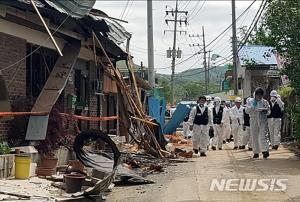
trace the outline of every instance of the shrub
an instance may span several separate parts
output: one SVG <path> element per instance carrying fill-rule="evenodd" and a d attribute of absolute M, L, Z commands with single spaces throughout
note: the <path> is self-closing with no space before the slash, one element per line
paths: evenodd
<path fill-rule="evenodd" d="M 0 143 L 0 155 L 9 154 L 11 151 L 10 147 L 2 143 Z"/>
<path fill-rule="evenodd" d="M 10 122 L 10 126 L 7 135 L 7 139 L 9 146 L 14 147 L 20 146 L 24 146 L 28 144 L 28 141 L 25 140 L 26 132 L 29 119 L 29 117 L 27 116 L 18 116 L 11 120 Z M 11 108 L 13 112 L 27 112 L 31 110 L 32 103 L 29 99 L 21 97 L 16 97 L 12 103 Z"/>

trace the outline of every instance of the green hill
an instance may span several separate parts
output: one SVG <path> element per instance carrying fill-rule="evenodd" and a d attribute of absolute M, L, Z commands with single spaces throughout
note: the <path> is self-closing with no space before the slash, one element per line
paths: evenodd
<path fill-rule="evenodd" d="M 192 69 L 185 71 L 181 72 L 175 75 L 175 79 L 176 81 L 185 82 L 190 82 L 188 81 L 197 82 L 205 82 L 205 73 L 203 68 L 194 68 L 196 69 Z M 222 66 L 219 66 L 215 68 L 210 70 L 209 73 L 209 82 L 212 84 L 220 85 L 220 83 L 224 80 L 224 76 L 226 71 L 226 67 Z M 170 75 L 162 74 L 157 74 L 158 79 L 165 79 L 170 80 L 171 76 Z"/>

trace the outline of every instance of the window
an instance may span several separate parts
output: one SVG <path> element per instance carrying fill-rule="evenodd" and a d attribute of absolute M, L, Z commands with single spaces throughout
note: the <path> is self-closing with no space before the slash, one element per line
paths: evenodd
<path fill-rule="evenodd" d="M 26 63 L 26 92 L 27 96 L 35 101 L 39 95 L 43 88 L 56 62 L 58 58 L 58 53 L 57 55 L 56 51 L 41 47 L 37 50 L 38 46 L 32 44 L 28 44 L 27 47 L 27 55 L 31 53 L 33 53 L 27 58 Z"/>

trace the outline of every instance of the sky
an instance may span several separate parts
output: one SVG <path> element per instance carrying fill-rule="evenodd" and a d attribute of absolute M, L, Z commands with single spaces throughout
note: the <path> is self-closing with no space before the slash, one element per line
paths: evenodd
<path fill-rule="evenodd" d="M 190 59 L 181 63 L 181 62 L 203 48 L 198 46 L 190 46 L 190 44 L 198 44 L 202 45 L 203 37 L 189 37 L 192 35 L 202 35 L 202 25 L 205 30 L 205 40 L 207 45 L 232 23 L 231 10 L 231 1 L 193 0 L 183 1 L 185 0 L 178 0 L 178 9 L 188 11 L 187 19 L 189 25 L 182 24 L 182 26 L 178 26 L 178 30 L 186 31 L 188 33 L 177 34 L 176 47 L 182 49 L 182 57 L 177 59 L 175 63 L 179 63 L 175 68 L 176 73 L 191 69 L 203 67 L 203 54 L 198 54 Z M 110 16 L 128 21 L 128 23 L 121 23 L 127 31 L 131 33 L 132 37 L 130 41 L 130 51 L 134 58 L 134 62 L 139 65 L 142 61 L 146 67 L 148 62 L 147 57 L 147 1 L 126 0 L 120 1 L 97 0 L 94 7 L 104 12 Z M 164 30 L 174 30 L 174 22 L 165 23 L 165 19 L 175 19 L 171 14 L 166 15 L 166 10 L 170 10 L 175 9 L 176 1 L 153 1 L 153 11 L 154 65 L 156 72 L 166 74 L 171 74 L 171 58 L 166 58 L 166 50 L 173 46 L 173 32 L 167 32 L 164 35 Z M 216 65 L 224 63 L 225 59 L 230 57 L 231 53 L 231 42 L 232 30 L 230 29 L 215 42 L 206 48 L 211 51 L 211 54 L 217 54 L 222 56 L 215 61 L 211 61 L 211 65 Z M 237 28 L 250 25 L 262 1 L 257 1 L 252 6 L 237 22 Z M 236 15 L 237 17 L 254 1 L 236 1 Z M 178 17 L 184 19 L 185 14 L 180 14 Z"/>

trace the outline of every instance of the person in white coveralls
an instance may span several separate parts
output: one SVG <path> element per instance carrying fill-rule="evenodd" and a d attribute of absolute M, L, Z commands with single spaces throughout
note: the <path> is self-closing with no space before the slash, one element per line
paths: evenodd
<path fill-rule="evenodd" d="M 235 106 L 231 108 L 230 112 L 230 116 L 232 121 L 232 132 L 234 143 L 234 149 L 238 149 L 241 143 L 243 132 L 244 116 L 243 111 L 244 107 L 241 105 L 242 101 L 243 100 L 239 97 L 238 96 L 235 100 Z"/>
<path fill-rule="evenodd" d="M 263 98 L 264 94 L 264 90 L 261 88 L 257 88 L 254 93 L 254 98 L 250 99 L 246 106 L 246 111 L 250 116 L 250 130 L 252 138 L 252 142 L 253 152 L 254 153 L 253 158 L 259 158 L 259 153 L 262 152 L 264 160 L 265 158 L 266 160 L 269 156 L 269 145 L 267 140 L 266 135 L 268 129 L 268 125 L 267 114 L 270 109 L 270 105 L 269 105 L 268 101 Z"/>
<path fill-rule="evenodd" d="M 209 142 L 209 129 L 211 124 L 212 126 L 212 112 L 210 108 L 206 105 L 205 106 L 206 101 L 206 97 L 204 96 L 200 96 L 198 102 L 197 106 L 196 106 L 191 110 L 189 118 L 190 128 L 191 131 L 192 129 L 193 137 L 192 135 L 193 149 L 195 154 L 198 154 L 199 150 L 200 152 L 200 156 L 204 157 L 206 154 L 207 149 Z"/>
<path fill-rule="evenodd" d="M 224 110 L 224 106 L 221 106 L 221 100 L 219 97 L 215 97 L 214 100 L 214 107 L 212 108 L 213 118 L 213 123 L 214 135 L 212 143 L 212 150 L 216 150 L 217 147 L 220 150 L 222 150 L 223 141 L 224 137 L 224 125 L 226 117 L 225 117 L 226 115 Z"/>
<path fill-rule="evenodd" d="M 281 137 L 281 127 L 283 114 L 284 108 L 284 103 L 280 98 L 280 97 L 277 92 L 278 91 L 273 90 L 270 94 L 270 100 L 269 104 L 270 106 L 270 110 L 268 114 L 268 126 L 271 144 L 272 144 L 272 149 L 277 150 L 279 146 Z"/>

